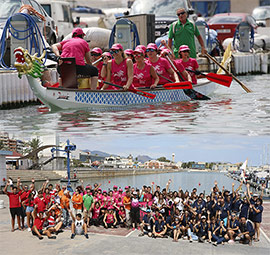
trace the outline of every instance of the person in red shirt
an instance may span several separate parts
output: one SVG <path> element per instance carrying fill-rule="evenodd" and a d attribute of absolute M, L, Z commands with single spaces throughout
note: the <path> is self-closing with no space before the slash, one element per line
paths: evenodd
<path fill-rule="evenodd" d="M 34 208 L 34 197 L 33 193 L 30 193 L 27 199 L 22 202 L 22 205 L 25 211 L 26 211 L 27 221 L 28 230 L 29 232 L 31 231 L 30 222 L 32 218 L 31 213 L 33 212 Z"/>
<path fill-rule="evenodd" d="M 35 205 L 34 210 L 32 214 L 34 221 L 32 229 L 32 234 L 38 236 L 38 237 L 41 241 L 43 239 L 42 235 L 48 235 L 46 236 L 50 239 L 56 239 L 56 236 L 52 236 L 51 233 L 50 229 L 46 230 L 43 230 L 43 225 L 45 221 L 46 220 L 47 220 L 49 216 L 48 213 L 44 218 L 44 212 L 42 211 L 37 212 L 38 206 L 39 205 Z"/>
<path fill-rule="evenodd" d="M 37 212 L 44 211 L 45 211 L 46 207 L 46 200 L 44 199 L 42 190 L 40 190 L 38 191 L 38 195 L 34 200 L 34 204 L 38 206 L 37 208 Z"/>
<path fill-rule="evenodd" d="M 21 225 L 20 219 L 21 213 L 21 205 L 20 200 L 21 190 L 17 190 L 19 189 L 15 186 L 11 187 L 12 192 L 8 192 L 7 189 L 7 187 L 11 185 L 9 184 L 11 183 L 7 182 L 5 187 L 3 191 L 9 198 L 9 203 L 11 218 L 11 223 L 12 227 L 11 231 L 14 232 L 15 230 L 15 216 L 17 216 L 17 222 L 19 230 L 22 230 Z M 18 178 L 17 186 L 20 187 L 20 179 Z"/>

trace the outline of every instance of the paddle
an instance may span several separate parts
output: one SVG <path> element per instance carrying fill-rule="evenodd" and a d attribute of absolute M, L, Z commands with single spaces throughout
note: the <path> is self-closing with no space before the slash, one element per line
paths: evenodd
<path fill-rule="evenodd" d="M 205 74 L 197 70 L 196 71 L 189 69 L 185 69 L 188 71 L 196 74 L 197 75 L 202 75 L 208 79 L 208 80 L 212 81 L 221 85 L 223 85 L 227 87 L 230 87 L 232 81 L 232 77 L 227 75 L 212 73 Z"/>
<path fill-rule="evenodd" d="M 192 99 L 197 100 L 210 100 L 210 98 L 198 92 L 193 89 L 183 89 L 184 93 Z M 185 81 L 181 74 L 177 69 L 170 58 L 167 56 L 166 55 L 167 60 L 168 60 L 172 67 L 176 72 L 182 81 Z M 169 79 L 169 83 L 170 82 L 173 82 L 171 81 Z M 167 80 L 165 77 L 162 78 L 165 78 Z"/>
<path fill-rule="evenodd" d="M 247 87 L 237 78 L 232 74 L 225 68 L 219 63 L 211 56 L 207 53 L 205 53 L 206 57 L 211 60 L 217 65 L 224 71 L 227 73 L 225 74 L 231 75 L 234 80 L 239 83 L 242 88 L 248 93 L 252 92 L 252 90 L 251 90 Z"/>
<path fill-rule="evenodd" d="M 187 81 L 185 82 L 169 83 L 167 83 L 161 86 L 164 88 L 167 89 L 192 89 L 192 85 L 191 82 Z"/>
<path fill-rule="evenodd" d="M 152 99 L 153 99 L 157 96 L 154 94 L 153 94 L 143 91 L 131 88 L 129 88 L 128 91 L 129 91 L 136 94 Z M 123 89 L 123 87 L 119 85 L 114 84 L 106 81 L 99 80 L 97 81 L 102 82 L 109 85 L 119 88 Z"/>

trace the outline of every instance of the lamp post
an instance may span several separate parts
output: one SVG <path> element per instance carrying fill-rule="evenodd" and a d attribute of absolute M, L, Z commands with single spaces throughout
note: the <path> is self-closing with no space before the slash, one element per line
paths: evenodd
<path fill-rule="evenodd" d="M 67 140 L 66 144 L 64 149 L 52 148 L 51 150 L 52 154 L 54 151 L 59 151 L 66 152 L 67 156 L 67 169 L 68 181 L 68 185 L 66 186 L 70 186 L 70 153 L 71 151 L 75 151 L 76 149 L 76 145 L 72 144 L 71 145 L 69 140 Z"/>

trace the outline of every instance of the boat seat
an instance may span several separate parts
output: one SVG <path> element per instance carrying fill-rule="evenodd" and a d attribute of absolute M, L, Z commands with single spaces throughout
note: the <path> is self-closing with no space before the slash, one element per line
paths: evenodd
<path fill-rule="evenodd" d="M 76 65 L 75 58 L 61 58 L 61 59 L 63 62 L 60 66 L 59 65 L 62 82 L 62 86 L 65 88 L 78 88 L 76 70 Z"/>
<path fill-rule="evenodd" d="M 63 87 L 66 88 L 77 88 L 81 86 L 78 86 L 78 79 L 84 79 L 91 78 L 91 76 L 89 75 L 80 75 L 82 74 L 76 75 L 76 63 L 75 58 L 61 58 L 62 62 L 63 61 L 62 65 L 60 65 L 60 70 L 62 81 Z"/>

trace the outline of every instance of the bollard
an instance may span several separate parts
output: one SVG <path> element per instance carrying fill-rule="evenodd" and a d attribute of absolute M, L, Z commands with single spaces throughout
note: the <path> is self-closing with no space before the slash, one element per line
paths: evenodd
<path fill-rule="evenodd" d="M 4 200 L 0 200 L 0 209 L 3 209 L 4 207 Z"/>

